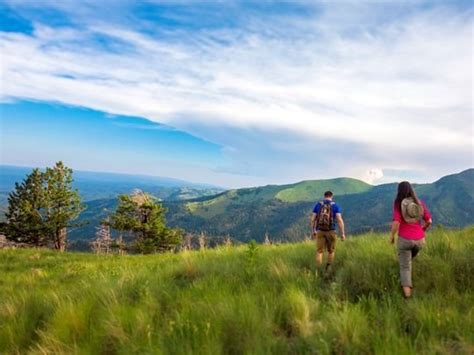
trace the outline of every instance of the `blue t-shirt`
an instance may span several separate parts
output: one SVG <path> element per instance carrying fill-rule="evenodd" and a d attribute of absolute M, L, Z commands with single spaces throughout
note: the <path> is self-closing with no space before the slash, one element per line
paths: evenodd
<path fill-rule="evenodd" d="M 332 206 L 333 218 L 333 223 L 331 229 L 331 230 L 335 230 L 336 228 L 336 215 L 337 213 L 342 214 L 342 209 L 335 203 L 334 202 Z M 313 213 L 318 214 L 320 210 L 321 206 L 321 201 L 318 201 L 315 206 L 313 210 Z M 329 204 L 334 201 L 324 199 L 324 204 Z"/>

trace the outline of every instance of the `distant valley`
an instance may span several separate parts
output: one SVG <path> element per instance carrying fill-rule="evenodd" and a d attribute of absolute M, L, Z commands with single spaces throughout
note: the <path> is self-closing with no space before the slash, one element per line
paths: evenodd
<path fill-rule="evenodd" d="M 100 201 L 109 200 L 113 203 L 119 194 L 130 194 L 134 189 L 139 189 L 150 193 L 161 200 L 174 201 L 191 199 L 205 196 L 214 195 L 223 191 L 222 188 L 210 185 L 198 184 L 181 180 L 169 178 L 138 175 L 97 172 L 82 171 L 74 171 L 74 188 L 78 189 L 82 199 L 86 205 L 97 206 L 102 206 Z M 3 214 L 8 203 L 8 195 L 13 189 L 16 182 L 20 182 L 31 172 L 32 168 L 24 167 L 0 165 L 0 220 L 4 218 Z M 90 210 L 83 213 L 87 216 L 90 212 L 94 216 L 97 210 L 92 211 Z M 95 225 L 97 221 L 94 219 L 91 223 Z"/>

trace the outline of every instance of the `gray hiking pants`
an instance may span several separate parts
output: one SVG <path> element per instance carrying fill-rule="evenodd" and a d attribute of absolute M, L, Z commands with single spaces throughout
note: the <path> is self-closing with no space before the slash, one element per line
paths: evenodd
<path fill-rule="evenodd" d="M 404 286 L 412 287 L 412 260 L 425 245 L 425 239 L 415 240 L 411 240 L 400 237 L 398 239 L 397 245 L 399 261 L 400 273 L 401 285 Z"/>

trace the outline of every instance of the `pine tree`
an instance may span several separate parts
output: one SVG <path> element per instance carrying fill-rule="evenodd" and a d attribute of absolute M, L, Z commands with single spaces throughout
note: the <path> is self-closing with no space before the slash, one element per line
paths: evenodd
<path fill-rule="evenodd" d="M 67 236 L 67 227 L 71 226 L 70 222 L 76 218 L 83 209 L 77 191 L 72 191 L 72 170 L 64 166 L 63 162 L 57 162 L 54 168 L 49 168 L 43 173 L 38 169 L 34 169 L 21 184 L 16 183 L 14 191 L 10 192 L 8 210 L 6 214 L 7 221 L 6 228 L 9 239 L 18 242 L 39 246 L 45 246 L 51 243 L 57 250 L 64 250 Z"/>
<path fill-rule="evenodd" d="M 84 208 L 81 203 L 78 191 L 72 189 L 72 184 L 73 180 L 72 173 L 72 169 L 68 168 L 60 161 L 52 168 L 47 168 L 44 174 L 45 184 L 46 217 L 45 226 L 49 236 L 52 240 L 55 249 L 64 251 L 67 243 L 67 228 L 74 226 L 71 222 L 77 218 Z"/>
<path fill-rule="evenodd" d="M 48 241 L 44 224 L 45 204 L 43 180 L 43 175 L 39 169 L 34 169 L 25 179 L 22 183 L 16 183 L 14 191 L 9 194 L 8 201 L 9 205 L 6 214 L 7 222 L 5 228 L 8 239 L 18 243 L 25 243 L 38 247 L 45 246 Z"/>
<path fill-rule="evenodd" d="M 165 214 L 166 210 L 150 195 L 136 189 L 132 195 L 120 195 L 118 208 L 111 217 L 111 225 L 113 229 L 121 231 L 131 232 L 135 240 L 135 246 L 137 250 L 142 253 L 146 253 L 159 252 L 173 249 L 181 243 L 183 232 L 179 229 L 171 229 L 166 226 Z"/>

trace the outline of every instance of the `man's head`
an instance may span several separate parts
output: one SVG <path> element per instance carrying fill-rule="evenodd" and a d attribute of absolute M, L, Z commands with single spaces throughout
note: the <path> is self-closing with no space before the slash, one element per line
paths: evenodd
<path fill-rule="evenodd" d="M 330 191 L 326 191 L 324 194 L 324 198 L 327 199 L 332 199 L 333 195 L 334 194 Z"/>

